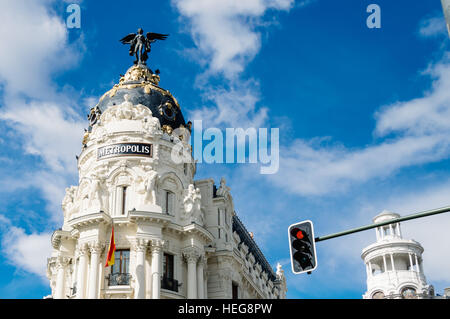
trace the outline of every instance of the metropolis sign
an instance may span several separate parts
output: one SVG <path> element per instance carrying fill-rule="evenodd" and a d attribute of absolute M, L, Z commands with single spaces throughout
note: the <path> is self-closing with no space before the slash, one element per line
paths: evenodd
<path fill-rule="evenodd" d="M 114 144 L 98 148 L 97 153 L 97 160 L 118 156 L 145 156 L 152 157 L 152 145 L 143 143 L 117 143 L 119 144 Z"/>

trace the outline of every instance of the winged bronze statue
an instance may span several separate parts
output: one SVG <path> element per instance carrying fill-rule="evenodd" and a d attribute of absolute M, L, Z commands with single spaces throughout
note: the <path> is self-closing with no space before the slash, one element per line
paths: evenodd
<path fill-rule="evenodd" d="M 162 34 L 150 32 L 147 32 L 146 36 L 143 35 L 143 29 L 139 27 L 137 33 L 131 33 L 126 36 L 119 41 L 123 44 L 130 44 L 130 48 L 129 52 L 130 56 L 135 55 L 136 59 L 133 64 L 142 64 L 146 65 L 146 62 L 148 58 L 148 54 L 151 50 L 151 43 L 152 43 L 158 40 L 165 40 L 168 36 L 168 34 Z"/>

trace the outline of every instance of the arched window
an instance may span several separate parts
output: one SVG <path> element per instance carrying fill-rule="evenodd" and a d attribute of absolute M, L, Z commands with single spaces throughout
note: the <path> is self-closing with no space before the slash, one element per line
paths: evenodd
<path fill-rule="evenodd" d="M 401 294 L 402 298 L 405 299 L 416 299 L 417 297 L 416 290 L 414 288 L 410 287 L 406 287 L 402 289 Z"/>
<path fill-rule="evenodd" d="M 379 291 L 375 292 L 372 296 L 372 299 L 383 299 L 385 298 L 385 294 L 381 291 Z"/>

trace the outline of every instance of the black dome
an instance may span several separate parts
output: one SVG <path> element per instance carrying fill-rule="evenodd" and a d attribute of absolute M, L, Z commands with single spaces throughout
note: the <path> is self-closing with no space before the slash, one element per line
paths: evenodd
<path fill-rule="evenodd" d="M 125 102 L 125 95 L 128 95 L 127 99 L 134 104 L 141 104 L 147 107 L 151 110 L 153 116 L 159 119 L 162 128 L 165 124 L 173 129 L 186 126 L 185 120 L 181 111 L 179 104 L 169 91 L 163 89 L 157 85 L 159 81 L 159 76 L 153 73 L 150 69 L 143 65 L 134 65 L 127 71 L 126 75 L 122 76 L 119 83 L 114 86 L 111 90 L 104 94 L 95 108 L 102 114 L 108 108 L 115 105 L 119 105 Z"/>

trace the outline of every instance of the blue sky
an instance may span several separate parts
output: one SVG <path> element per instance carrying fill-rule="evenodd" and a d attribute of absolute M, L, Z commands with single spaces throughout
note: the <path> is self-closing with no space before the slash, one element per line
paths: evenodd
<path fill-rule="evenodd" d="M 447 36 L 440 1 L 373 0 L 369 1 L 287 0 L 206 1 L 199 0 L 137 1 L 113 5 L 108 1 L 24 1 L 3 1 L 0 5 L 0 39 L 3 46 L 0 52 L 0 163 L 0 245 L 0 298 L 40 298 L 50 292 L 45 270 L 50 235 L 62 222 L 61 202 L 65 188 L 77 182 L 75 155 L 79 153 L 88 110 L 113 85 L 133 62 L 118 39 L 140 27 L 146 31 L 170 33 L 168 40 L 154 45 L 149 61 L 150 67 L 161 70 L 161 86 L 171 91 L 179 101 L 186 119 L 204 119 L 204 126 L 225 127 L 264 127 L 280 129 L 280 170 L 275 175 L 261 175 L 256 164 L 200 164 L 196 179 L 212 177 L 217 181 L 224 175 L 234 197 L 235 209 L 273 266 L 280 261 L 288 278 L 288 298 L 360 298 L 365 290 L 365 268 L 360 256 L 361 250 L 376 239 L 371 231 L 318 243 L 318 269 L 311 275 L 294 276 L 290 271 L 286 230 L 291 223 L 306 219 L 313 220 L 317 236 L 371 223 L 372 218 L 384 209 L 404 214 L 448 205 L 450 194 L 450 92 L 450 65 Z M 450 226 L 450 214 L 403 223 L 404 236 L 418 240 L 424 246 L 425 274 L 438 293 L 450 285 L 447 230 Z M 74 2 L 81 5 L 81 29 L 66 29 L 67 5 Z M 368 29 L 366 7 L 375 2 L 381 7 L 381 29 Z"/>

